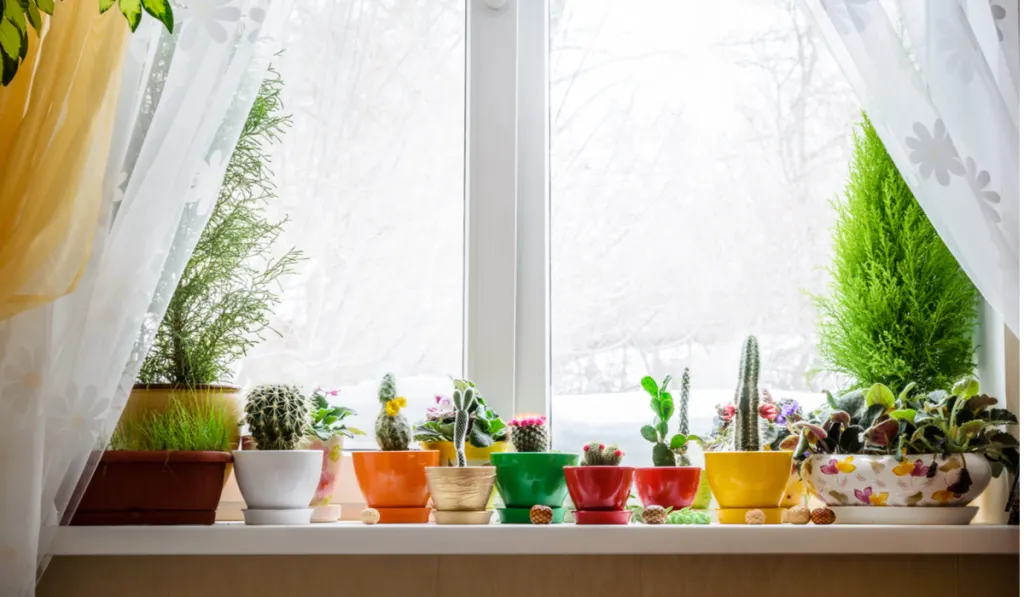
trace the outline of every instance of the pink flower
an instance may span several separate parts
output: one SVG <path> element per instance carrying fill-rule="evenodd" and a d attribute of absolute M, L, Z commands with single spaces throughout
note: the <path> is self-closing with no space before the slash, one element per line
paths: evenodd
<path fill-rule="evenodd" d="M 775 404 L 771 403 L 766 403 L 759 406 L 759 416 L 760 416 L 773 422 L 778 415 L 778 408 Z"/>
<path fill-rule="evenodd" d="M 731 404 L 727 404 L 719 409 L 719 416 L 723 421 L 728 422 L 734 418 L 736 410 L 735 406 Z"/>

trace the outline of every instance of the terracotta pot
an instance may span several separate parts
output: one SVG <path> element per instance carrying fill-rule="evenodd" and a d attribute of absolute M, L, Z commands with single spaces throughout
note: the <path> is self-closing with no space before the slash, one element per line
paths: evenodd
<path fill-rule="evenodd" d="M 569 466 L 564 468 L 568 490 L 577 511 L 623 510 L 629 497 L 633 479 L 634 468 L 625 466 Z"/>
<path fill-rule="evenodd" d="M 206 451 L 190 452 L 156 452 L 113 451 L 104 453 L 71 520 L 71 525 L 206 525 L 213 524 L 224 481 L 226 468 L 232 459 L 231 453 Z"/>
<path fill-rule="evenodd" d="M 491 466 L 451 467 L 426 467 L 425 472 L 432 502 L 437 511 L 468 511 L 477 512 L 486 510 L 487 503 L 494 486 L 495 468 Z"/>
<path fill-rule="evenodd" d="M 982 454 L 960 454 L 947 457 L 936 454 L 923 455 L 906 455 L 900 463 L 893 456 L 877 455 L 813 455 L 803 463 L 803 477 L 817 497 L 830 506 L 964 506 L 979 496 L 991 480 L 991 467 Z M 965 462 L 970 481 L 968 486 L 961 482 Z M 934 461 L 936 469 L 931 477 L 928 472 Z"/>
<path fill-rule="evenodd" d="M 439 451 L 367 451 L 352 453 L 354 469 L 359 486 L 367 505 L 380 511 L 382 522 L 427 522 L 430 510 L 426 507 L 429 497 L 425 468 L 439 466 Z M 400 518 L 392 519 L 388 510 L 406 512 L 394 512 Z"/>
<path fill-rule="evenodd" d="M 120 420 L 128 420 L 152 413 L 164 412 L 174 399 L 187 408 L 197 405 L 211 404 L 223 411 L 223 417 L 230 434 L 232 448 L 239 446 L 239 428 L 238 424 L 242 417 L 244 397 L 239 387 L 231 385 L 210 384 L 192 387 L 172 384 L 136 384 L 133 388 L 123 411 Z"/>
<path fill-rule="evenodd" d="M 635 469 L 634 478 L 638 496 L 645 507 L 655 505 L 676 510 L 691 506 L 697 493 L 700 481 L 701 471 L 700 467 L 685 467 L 668 466 L 664 467 L 639 467 Z"/>
<path fill-rule="evenodd" d="M 320 480 L 310 506 L 315 508 L 312 518 L 312 522 L 332 522 L 337 521 L 341 513 L 341 506 L 332 503 L 337 484 L 340 479 L 343 453 L 343 436 L 333 436 L 329 441 L 325 442 L 317 438 L 312 439 L 308 448 L 312 450 L 320 450 L 322 454 L 322 464 Z"/>

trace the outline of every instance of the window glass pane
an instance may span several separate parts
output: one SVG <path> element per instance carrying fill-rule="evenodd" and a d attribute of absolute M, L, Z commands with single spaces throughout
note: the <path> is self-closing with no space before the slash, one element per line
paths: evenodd
<path fill-rule="evenodd" d="M 638 432 L 653 416 L 638 381 L 645 375 L 672 375 L 674 395 L 684 366 L 692 367 L 691 433 L 708 434 L 715 405 L 733 399 L 743 338 L 754 333 L 761 343 L 761 384 L 776 395 L 820 403 L 820 388 L 835 383 L 830 377 L 804 378 L 819 365 L 816 314 L 806 294 L 824 290 L 834 216 L 829 200 L 842 190 L 856 102 L 827 50 L 817 43 L 795 0 L 732 0 L 721 2 L 551 0 L 551 117 L 552 357 L 554 440 L 557 449 L 576 451 L 587 441 L 615 441 L 624 446 L 631 464 L 650 464 L 651 447 Z"/>
<path fill-rule="evenodd" d="M 407 417 L 415 423 L 438 392 L 450 393 L 449 375 L 461 375 L 462 357 L 465 0 L 410 0 L 382 2 L 347 0 L 297 0 L 283 45 L 287 50 L 274 62 L 284 83 L 283 100 L 294 121 L 276 148 L 274 164 L 280 199 L 273 202 L 275 212 L 290 217 L 281 244 L 300 248 L 308 258 L 297 275 L 285 280 L 281 303 L 273 319 L 274 330 L 242 363 L 240 382 L 287 382 L 341 389 L 337 400 L 360 411 L 354 423 L 370 434 L 346 447 L 375 447 L 371 429 L 379 408 L 375 394 L 382 373 L 392 370 L 398 378 L 398 391 L 409 399 Z"/>

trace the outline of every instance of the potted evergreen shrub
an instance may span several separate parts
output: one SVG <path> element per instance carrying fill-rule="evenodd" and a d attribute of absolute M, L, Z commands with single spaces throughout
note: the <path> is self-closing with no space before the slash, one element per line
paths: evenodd
<path fill-rule="evenodd" d="M 531 524 L 530 511 L 534 506 L 546 506 L 552 510 L 552 523 L 562 523 L 567 509 L 563 506 L 568 493 L 563 469 L 567 466 L 575 466 L 579 460 L 576 454 L 549 451 L 550 441 L 546 417 L 540 416 L 514 418 L 510 423 L 510 436 L 515 452 L 492 453 L 491 462 L 496 466 L 496 484 L 504 506 L 498 510 L 500 522 L 508 524 Z"/>
<path fill-rule="evenodd" d="M 366 435 L 360 429 L 347 426 L 344 421 L 347 417 L 357 415 L 355 411 L 343 406 L 332 406 L 328 401 L 328 397 L 337 397 L 339 390 L 324 390 L 318 387 L 312 395 L 313 407 L 309 432 L 309 449 L 322 451 L 321 477 L 310 505 L 314 510 L 311 522 L 336 522 L 341 516 L 341 507 L 337 504 L 332 504 L 333 495 L 341 473 L 344 444 L 344 437 L 352 438 L 358 435 Z"/>
<path fill-rule="evenodd" d="M 359 486 L 368 507 L 378 510 L 380 523 L 425 523 L 429 521 L 430 510 L 427 506 L 430 496 L 428 489 L 425 468 L 439 466 L 440 456 L 437 450 L 414 451 L 409 449 L 413 430 L 401 411 L 406 405 L 406 398 L 397 394 L 394 375 L 388 372 L 382 380 L 378 393 L 381 410 L 375 423 L 375 436 L 381 451 L 362 451 L 353 453 L 353 465 Z"/>
<path fill-rule="evenodd" d="M 625 453 L 614 445 L 607 445 L 594 442 L 584 446 L 581 466 L 565 466 L 564 471 L 570 496 L 575 507 L 574 517 L 576 524 L 628 524 L 632 514 L 626 507 L 633 481 L 633 467 L 619 465 Z"/>
<path fill-rule="evenodd" d="M 313 511 L 310 505 L 321 475 L 322 451 L 306 449 L 311 421 L 312 402 L 296 387 L 288 385 L 261 385 L 250 391 L 246 398 L 245 417 L 253 444 L 253 450 L 234 450 L 235 472 L 246 508 L 243 512 L 246 524 L 256 525 L 275 524 L 309 524 Z"/>
<path fill-rule="evenodd" d="M 72 525 L 123 525 L 212 524 L 223 487 L 226 468 L 231 461 L 231 433 L 234 423 L 228 425 L 217 406 L 209 403 L 199 407 L 187 408 L 180 402 L 172 401 L 165 410 L 125 420 L 112 436 L 72 518 Z"/>
<path fill-rule="evenodd" d="M 655 417 L 651 425 L 641 427 L 641 435 L 653 444 L 652 456 L 653 466 L 635 468 L 634 479 L 638 495 L 644 507 L 657 506 L 679 510 L 691 506 L 697 496 L 702 474 L 700 467 L 691 466 L 686 452 L 689 439 L 698 439 L 688 434 L 688 405 L 690 378 L 689 369 L 685 369 L 681 383 L 678 433 L 670 434 L 670 424 L 675 408 L 672 396 L 668 389 L 671 377 L 666 375 L 660 387 L 652 377 L 646 376 L 641 381 L 641 385 L 651 398 L 650 405 Z"/>
<path fill-rule="evenodd" d="M 710 451 L 705 454 L 708 481 L 718 505 L 718 522 L 725 524 L 744 524 L 748 510 L 759 509 L 764 513 L 766 524 L 781 524 L 784 510 L 780 505 L 791 474 L 793 452 L 789 450 L 776 451 L 762 450 L 759 401 L 759 351 L 756 338 L 750 335 L 746 340 L 742 351 L 739 380 L 735 400 L 735 415 L 733 423 L 733 451 Z"/>
<path fill-rule="evenodd" d="M 453 436 L 456 453 L 456 466 L 430 466 L 425 469 L 428 487 L 434 507 L 434 520 L 439 524 L 488 524 L 493 512 L 486 508 L 494 486 L 495 470 L 493 466 L 470 466 L 466 455 L 467 437 L 471 424 L 471 413 L 477 412 L 477 392 L 471 381 L 455 379 L 453 397 L 455 415 Z"/>

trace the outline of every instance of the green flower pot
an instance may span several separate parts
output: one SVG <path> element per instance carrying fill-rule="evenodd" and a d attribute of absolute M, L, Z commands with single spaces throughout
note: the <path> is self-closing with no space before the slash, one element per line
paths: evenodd
<path fill-rule="evenodd" d="M 496 468 L 496 485 L 506 508 L 530 508 L 535 505 L 544 505 L 554 508 L 561 507 L 568 494 L 563 467 L 577 465 L 579 455 L 554 452 L 522 453 L 491 453 L 491 462 Z"/>

